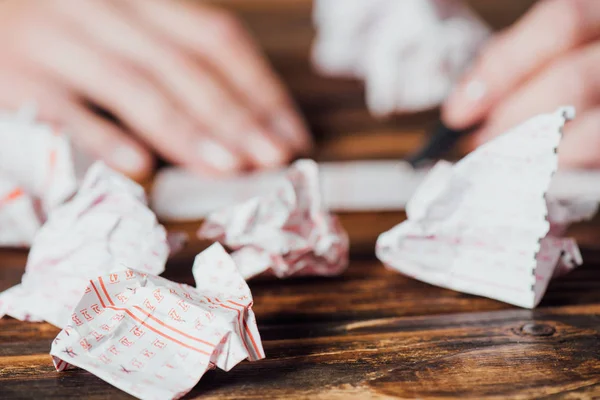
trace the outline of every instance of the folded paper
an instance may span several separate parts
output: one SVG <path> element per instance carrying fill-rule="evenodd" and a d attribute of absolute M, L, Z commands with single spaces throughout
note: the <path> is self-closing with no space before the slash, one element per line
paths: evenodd
<path fill-rule="evenodd" d="M 460 0 L 316 0 L 314 18 L 317 29 L 317 37 L 313 49 L 313 62 L 321 72 L 331 75 L 352 76 L 365 80 L 368 106 L 375 114 L 385 114 L 430 109 L 440 104 L 475 56 L 478 50 L 490 35 L 490 28 Z"/>
<path fill-rule="evenodd" d="M 85 369 L 109 383 L 139 398 L 156 400 L 178 398 L 192 389 L 208 369 L 216 367 L 228 371 L 244 359 L 257 360 L 265 357 L 252 306 L 252 294 L 231 258 L 220 245 L 215 244 L 196 257 L 193 268 L 196 287 L 176 283 L 160 277 L 125 268 L 90 280 L 79 303 L 74 308 L 69 323 L 54 340 L 51 351 L 56 370 L 61 371 L 73 366 Z"/>
<path fill-rule="evenodd" d="M 565 121 L 573 117 L 574 109 L 567 107 L 550 114 L 537 116 L 479 148 L 454 165 L 442 161 L 434 167 L 407 205 L 407 220 L 379 236 L 376 249 L 377 256 L 388 267 L 425 282 L 463 292 L 488 297 L 523 307 L 532 308 L 539 303 L 551 277 L 582 263 L 581 256 L 574 240 L 558 236 L 569 222 L 592 216 L 598 203 L 576 204 L 558 203 L 545 197 L 553 175 L 557 168 L 557 149 Z M 550 232 L 553 217 L 556 232 Z"/>
<path fill-rule="evenodd" d="M 232 255 L 243 276 L 247 278 L 260 274 L 268 270 L 281 278 L 293 275 L 322 275 L 326 276 L 340 274 L 348 265 L 348 237 L 336 217 L 329 214 L 322 203 L 318 176 L 318 168 L 315 162 L 310 160 L 300 160 L 293 164 L 280 184 L 265 195 L 252 198 L 238 205 L 220 210 L 209 215 L 199 232 L 200 237 L 219 241 L 236 251 Z"/>
<path fill-rule="evenodd" d="M 147 206 L 143 188 L 132 181 L 98 162 L 90 168 L 78 192 L 71 200 L 56 208 L 35 237 L 27 262 L 25 273 L 20 284 L 0 294 L 0 316 L 8 315 L 21 320 L 45 321 L 62 328 L 69 320 L 73 306 L 77 303 L 90 278 L 127 267 L 151 274 L 163 273 L 169 250 L 165 228 L 158 223 L 154 214 Z"/>

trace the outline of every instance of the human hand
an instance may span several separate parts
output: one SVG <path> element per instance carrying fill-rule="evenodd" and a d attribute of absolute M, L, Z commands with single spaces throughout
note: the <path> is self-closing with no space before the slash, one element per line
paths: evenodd
<path fill-rule="evenodd" d="M 169 161 L 203 173 L 229 173 L 250 167 L 271 167 L 287 161 L 293 153 L 306 150 L 310 145 L 310 138 L 287 93 L 249 36 L 236 19 L 226 12 L 208 5 L 164 0 L 7 0 L 0 2 L 0 108 L 14 109 L 31 100 L 37 103 L 40 119 L 66 125 L 76 142 L 93 155 L 105 160 L 109 165 L 133 177 L 144 177 L 151 171 L 154 151 Z M 92 111 L 95 106 L 118 119 L 116 124 Z"/>
<path fill-rule="evenodd" d="M 490 41 L 470 71 L 445 103 L 442 112 L 443 121 L 452 128 L 461 130 L 483 121 L 482 127 L 472 138 L 472 146 L 479 145 L 532 116 L 566 104 L 575 106 L 578 116 L 565 128 L 565 135 L 558 152 L 560 165 L 571 167 L 600 167 L 600 57 L 600 8 L 597 0 L 544 0 L 536 4 L 522 19 Z"/>

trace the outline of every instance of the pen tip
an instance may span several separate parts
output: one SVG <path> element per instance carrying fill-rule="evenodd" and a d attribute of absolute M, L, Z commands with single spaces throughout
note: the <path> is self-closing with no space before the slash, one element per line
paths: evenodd
<path fill-rule="evenodd" d="M 460 138 L 474 129 L 458 131 L 449 128 L 439 120 L 430 131 L 431 132 L 427 141 L 423 147 L 405 159 L 413 168 L 418 168 L 426 165 L 442 157 L 453 148 Z"/>

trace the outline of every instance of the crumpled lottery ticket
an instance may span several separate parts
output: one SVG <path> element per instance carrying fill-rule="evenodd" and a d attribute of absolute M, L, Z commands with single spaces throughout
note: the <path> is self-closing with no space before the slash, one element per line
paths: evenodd
<path fill-rule="evenodd" d="M 443 161 L 434 167 L 407 205 L 408 220 L 379 236 L 376 251 L 379 259 L 390 268 L 428 283 L 467 293 L 484 296 L 527 308 L 533 308 L 539 303 L 552 276 L 566 271 L 583 262 L 575 240 L 558 237 L 568 223 L 591 216 L 596 210 L 597 202 L 568 204 L 546 199 L 546 193 L 558 164 L 556 151 L 561 138 L 561 130 L 565 122 L 574 117 L 574 110 L 568 106 L 550 114 L 537 116 L 477 149 L 453 166 Z M 549 231 L 554 218 L 555 232 Z"/>
<path fill-rule="evenodd" d="M 267 195 L 250 199 L 241 204 L 218 211 L 209 215 L 198 233 L 200 237 L 219 241 L 236 251 L 232 255 L 241 273 L 246 279 L 269 270 L 280 278 L 296 275 L 320 275 L 329 276 L 339 274 L 347 267 L 349 241 L 346 233 L 335 216 L 330 215 L 322 204 L 318 175 L 318 167 L 313 160 L 301 160 L 294 163 L 287 172 L 286 178 L 275 191 Z"/>
<path fill-rule="evenodd" d="M 375 114 L 382 115 L 398 112 L 417 111 L 436 107 L 443 101 L 490 34 L 490 28 L 460 0 L 316 0 L 314 18 L 317 29 L 317 37 L 313 49 L 313 62 L 319 71 L 329 75 L 357 77 L 365 81 L 369 109 Z"/>
<path fill-rule="evenodd" d="M 26 247 L 30 245 L 36 232 L 44 221 L 48 212 L 72 196 L 77 188 L 78 171 L 73 161 L 73 152 L 70 141 L 67 136 L 56 128 L 49 125 L 35 122 L 33 107 L 25 107 L 18 114 L 0 113 L 0 246 L 19 247 Z"/>
<path fill-rule="evenodd" d="M 56 369 L 61 371 L 72 366 L 80 367 L 136 397 L 146 399 L 166 399 L 179 398 L 193 388 L 207 370 L 216 366 L 227 371 L 246 358 L 252 361 L 265 357 L 252 306 L 252 296 L 249 288 L 239 273 L 232 259 L 219 244 L 215 244 L 196 257 L 193 268 L 197 288 L 173 282 L 163 278 L 125 268 L 90 280 L 83 296 L 74 309 L 69 322 L 53 342 L 51 353 Z"/>
<path fill-rule="evenodd" d="M 20 284 L 0 294 L 0 316 L 8 315 L 21 320 L 45 321 L 62 328 L 70 320 L 71 310 L 80 298 L 90 278 L 126 267 L 153 274 L 162 274 L 169 253 L 166 232 L 163 226 L 158 223 L 154 214 L 147 206 L 143 188 L 132 181 L 98 162 L 89 169 L 77 194 L 69 201 L 55 209 L 36 236 L 28 258 L 25 273 Z"/>

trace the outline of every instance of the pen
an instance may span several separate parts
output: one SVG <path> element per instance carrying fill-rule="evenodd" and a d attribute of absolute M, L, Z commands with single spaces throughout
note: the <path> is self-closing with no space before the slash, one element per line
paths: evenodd
<path fill-rule="evenodd" d="M 459 131 L 450 129 L 440 121 L 439 121 L 433 129 L 428 141 L 422 148 L 405 159 L 414 169 L 429 163 L 442 157 L 455 146 L 459 139 L 473 132 L 478 127 L 474 127 Z"/>

